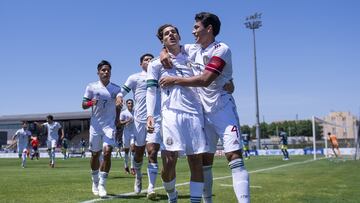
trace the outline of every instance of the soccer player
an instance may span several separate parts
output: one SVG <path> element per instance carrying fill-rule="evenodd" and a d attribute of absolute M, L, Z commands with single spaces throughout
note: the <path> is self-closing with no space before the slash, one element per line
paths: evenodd
<path fill-rule="evenodd" d="M 106 186 L 106 182 L 111 166 L 111 156 L 112 150 L 115 145 L 115 141 L 116 125 L 119 121 L 119 116 L 121 108 L 121 103 L 117 103 L 116 97 L 121 88 L 117 85 L 111 82 L 110 83 L 111 71 L 111 65 L 107 60 L 102 60 L 97 67 L 97 73 L 99 77 L 99 81 L 88 84 L 86 88 L 82 105 L 83 109 L 92 109 L 92 114 L 90 124 L 89 150 L 91 151 L 91 156 L 90 163 L 92 171 L 92 191 L 94 195 L 98 195 L 103 198 L 107 195 Z M 103 159 L 100 163 L 100 157 L 102 151 L 103 153 Z"/>
<path fill-rule="evenodd" d="M 48 115 L 46 118 L 47 122 L 40 124 L 37 122 L 33 122 L 40 128 L 41 128 L 45 127 L 47 131 L 48 136 L 47 137 L 47 146 L 50 160 L 49 165 L 52 168 L 56 167 L 55 166 L 55 149 L 57 145 L 57 141 L 59 140 L 59 131 L 61 132 L 61 137 L 60 139 L 63 139 L 64 135 L 64 131 L 62 127 L 59 122 L 54 121 L 54 119 L 52 115 Z"/>
<path fill-rule="evenodd" d="M 81 138 L 80 142 L 81 152 L 81 158 L 85 158 L 86 157 L 85 152 L 86 143 L 84 139 L 85 138 Z"/>
<path fill-rule="evenodd" d="M 288 136 L 286 132 L 281 129 L 279 134 L 280 138 L 281 150 L 284 156 L 283 160 L 289 160 L 289 154 L 287 150 L 288 148 L 288 139 L 287 141 Z"/>
<path fill-rule="evenodd" d="M 135 193 L 140 193 L 142 186 L 142 175 L 141 170 L 145 148 L 145 146 L 148 153 L 148 166 L 147 170 L 149 183 L 147 194 L 147 199 L 155 199 L 156 195 L 154 188 L 156 181 L 158 170 L 157 154 L 160 148 L 161 139 L 160 130 L 160 103 L 157 104 L 154 116 L 155 122 L 153 133 L 148 133 L 146 123 L 147 119 L 146 98 L 147 86 L 146 79 L 148 63 L 154 58 L 152 54 L 146 53 L 140 57 L 140 65 L 143 71 L 129 76 L 122 88 L 120 99 L 122 100 L 123 97 L 132 90 L 134 95 L 135 107 L 134 105 L 135 143 L 135 151 L 134 160 L 135 178 L 134 189 Z"/>
<path fill-rule="evenodd" d="M 23 151 L 28 147 L 29 139 L 31 135 L 31 133 L 28 129 L 28 122 L 26 121 L 22 121 L 22 128 L 16 131 L 12 138 L 12 139 L 14 143 L 17 142 L 17 147 L 18 157 L 21 158 L 22 158 Z"/>
<path fill-rule="evenodd" d="M 249 146 L 250 138 L 249 134 L 242 134 L 243 142 L 243 152 L 245 156 L 246 161 L 248 159 L 250 159 L 250 153 Z"/>
<path fill-rule="evenodd" d="M 331 144 L 331 146 L 335 156 L 338 157 L 340 157 L 341 156 L 338 143 L 337 138 L 333 133 L 332 135 L 329 131 L 328 134 L 328 138 Z M 336 148 L 337 154 L 335 151 Z"/>
<path fill-rule="evenodd" d="M 204 118 L 200 98 L 197 92 L 196 88 L 179 86 L 175 85 L 167 88 L 161 88 L 161 104 L 162 126 L 164 150 L 162 150 L 163 167 L 161 174 L 164 187 L 167 193 L 169 202 L 177 202 L 177 192 L 175 188 L 176 180 L 176 164 L 179 153 L 186 153 L 191 174 L 190 181 L 190 202 L 201 202 L 202 193 L 204 184 L 202 166 L 202 157 L 203 153 L 208 151 L 204 129 Z M 165 69 L 158 58 L 150 62 L 148 69 L 147 83 L 148 83 L 147 97 L 148 127 L 150 131 L 153 127 L 154 121 L 153 117 L 156 99 L 156 92 L 158 85 L 158 81 L 165 76 L 169 76 L 190 77 L 194 75 L 192 65 L 185 54 L 181 52 L 181 48 L 179 43 L 180 37 L 178 30 L 174 25 L 166 24 L 159 27 L 157 36 L 161 42 L 165 47 L 173 60 L 174 65 L 172 69 Z"/>
<path fill-rule="evenodd" d="M 65 137 L 62 139 L 62 144 L 61 142 L 62 148 L 62 153 L 64 157 L 63 158 L 64 160 L 68 158 L 69 156 L 67 151 L 69 143 L 68 139 Z"/>
<path fill-rule="evenodd" d="M 128 165 L 129 155 L 130 144 L 135 141 L 134 140 L 135 127 L 134 122 L 134 113 L 133 109 L 134 103 L 132 99 L 127 99 L 126 102 L 127 109 L 121 112 L 120 115 L 120 124 L 124 127 L 122 139 L 124 151 L 125 152 L 124 161 L 124 166 L 125 172 L 129 174 L 130 172 Z M 130 159 L 132 158 L 131 156 Z"/>
<path fill-rule="evenodd" d="M 33 153 L 31 155 L 31 159 L 32 161 L 35 156 L 38 161 L 39 159 L 39 151 L 38 149 L 39 145 L 39 141 L 37 136 L 32 136 L 31 139 L 30 143 L 32 147 Z"/>
<path fill-rule="evenodd" d="M 250 202 L 249 177 L 248 173 L 245 168 L 241 152 L 242 144 L 239 121 L 237 112 L 235 102 L 231 95 L 222 88 L 227 82 L 232 80 L 232 62 L 230 49 L 225 43 L 216 41 L 216 37 L 220 31 L 221 22 L 217 16 L 211 13 L 206 12 L 202 12 L 195 15 L 195 21 L 192 34 L 195 36 L 196 44 L 185 45 L 184 50 L 191 60 L 195 61 L 198 66 L 195 70 L 195 77 L 168 77 L 160 79 L 160 86 L 167 87 L 174 85 L 181 85 L 186 86 L 199 87 L 200 98 L 204 109 L 205 121 L 205 127 L 207 139 L 210 145 L 210 153 L 204 155 L 203 163 L 204 177 L 204 191 L 203 196 L 204 202 L 212 202 L 212 168 L 214 155 L 219 137 L 223 140 L 225 154 L 232 172 L 233 188 L 239 202 Z M 162 55 L 162 61 L 167 62 Z M 167 60 L 171 57 L 165 57 Z"/>

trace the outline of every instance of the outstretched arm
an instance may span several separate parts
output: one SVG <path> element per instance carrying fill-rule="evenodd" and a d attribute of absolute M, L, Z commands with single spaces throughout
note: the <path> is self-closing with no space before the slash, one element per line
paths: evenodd
<path fill-rule="evenodd" d="M 218 75 L 212 72 L 206 70 L 200 75 L 186 78 L 180 77 L 165 77 L 160 80 L 160 86 L 162 87 L 166 87 L 176 85 L 186 86 L 197 87 L 206 87 L 210 85 L 218 76 Z"/>

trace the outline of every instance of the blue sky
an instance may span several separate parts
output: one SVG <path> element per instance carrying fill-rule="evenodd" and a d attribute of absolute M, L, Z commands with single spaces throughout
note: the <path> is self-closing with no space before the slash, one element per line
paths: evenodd
<path fill-rule="evenodd" d="M 58 1 L 36 0 L 32 1 L 4 0 L 0 2 L 0 65 L 1 69 L 0 88 L 0 115 L 81 111 L 81 102 L 87 83 L 97 80 L 96 67 L 100 60 L 105 59 L 111 62 L 113 67 L 112 82 L 122 85 L 130 74 L 140 71 L 139 58 L 141 54 L 148 52 L 158 55 L 161 45 L 155 35 L 158 27 L 166 23 L 174 24 L 179 28 L 183 43 L 191 43 L 195 40 L 191 34 L 194 15 L 202 10 L 216 13 L 222 21 L 221 31 L 217 39 L 226 43 L 231 47 L 233 57 L 234 80 L 236 87 L 234 94 L 237 104 L 241 123 L 253 125 L 255 121 L 255 103 L 252 32 L 244 27 L 245 17 L 256 12 L 262 12 L 263 27 L 256 31 L 260 119 L 269 122 L 281 120 L 294 120 L 297 114 L 299 119 L 309 119 L 313 115 L 321 117 L 332 111 L 351 111 L 355 116 L 359 114 L 360 104 L 359 83 L 360 69 L 358 61 L 360 57 L 360 27 L 357 22 L 360 18 L 360 1 L 354 0 L 298 0 L 294 1 L 282 0 L 266 1 L 254 0 L 220 1 L 166 1 L 162 0 L 148 1 L 117 1 L 113 0 L 103 1 L 68 0 Z"/>

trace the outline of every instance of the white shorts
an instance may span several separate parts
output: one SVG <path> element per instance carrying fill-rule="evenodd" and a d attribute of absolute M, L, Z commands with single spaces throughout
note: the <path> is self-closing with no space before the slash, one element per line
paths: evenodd
<path fill-rule="evenodd" d="M 57 144 L 57 140 L 53 139 L 49 140 L 47 140 L 46 143 L 47 143 L 47 147 L 48 149 L 55 148 L 56 148 Z"/>
<path fill-rule="evenodd" d="M 102 130 L 102 133 L 96 132 L 95 132 L 93 128 L 90 127 L 89 149 L 89 150 L 93 152 L 98 152 L 102 150 L 104 146 L 110 146 L 114 147 L 115 145 L 115 134 L 116 130 L 115 128 L 107 127 Z"/>
<path fill-rule="evenodd" d="M 135 143 L 134 138 L 135 135 L 132 133 L 123 133 L 122 142 L 123 140 L 123 148 L 130 148 L 130 144 L 131 145 Z"/>
<path fill-rule="evenodd" d="M 19 144 L 18 143 L 17 150 L 19 154 L 23 153 L 23 150 L 26 149 L 27 149 L 27 144 Z"/>
<path fill-rule="evenodd" d="M 135 120 L 134 119 L 135 129 L 135 145 L 138 146 L 143 146 L 147 143 L 156 143 L 160 144 L 162 141 L 161 135 L 160 132 L 160 123 L 159 121 L 155 121 L 154 129 L 154 133 L 148 133 L 147 130 L 147 125 L 146 123 L 142 123 Z"/>
<path fill-rule="evenodd" d="M 196 114 L 186 113 L 181 111 L 167 110 L 162 110 L 162 121 L 163 139 L 164 149 L 168 151 L 179 151 L 184 153 L 188 155 L 198 154 L 206 152 L 209 150 L 206 140 L 204 129 L 204 119 L 202 114 Z"/>
<path fill-rule="evenodd" d="M 236 109 L 236 106 L 233 100 L 227 103 L 224 108 L 214 113 L 209 113 L 205 114 L 205 130 L 207 138 L 210 148 L 210 153 L 215 153 L 217 145 L 219 138 L 220 138 L 223 144 L 225 153 L 240 150 L 242 146 L 240 127 L 238 116 Z"/>

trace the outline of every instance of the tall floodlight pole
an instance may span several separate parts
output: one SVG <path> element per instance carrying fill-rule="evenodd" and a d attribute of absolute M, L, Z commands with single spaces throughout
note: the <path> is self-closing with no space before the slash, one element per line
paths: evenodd
<path fill-rule="evenodd" d="M 255 34 L 255 30 L 261 27 L 262 26 L 261 17 L 262 14 L 260 13 L 254 13 L 256 14 L 246 17 L 246 21 L 245 24 L 246 28 L 252 29 L 253 33 L 253 37 L 254 55 L 254 66 L 255 84 L 255 88 L 256 108 L 256 130 L 257 148 L 258 150 L 261 149 L 260 146 L 260 130 L 259 111 L 258 91 L 257 71 L 256 54 L 256 47 Z"/>

